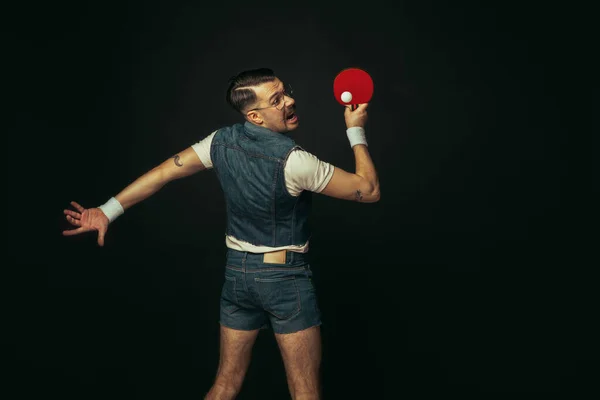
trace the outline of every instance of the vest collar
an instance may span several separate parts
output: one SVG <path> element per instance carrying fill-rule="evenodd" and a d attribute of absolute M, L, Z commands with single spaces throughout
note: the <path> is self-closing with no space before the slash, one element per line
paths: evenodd
<path fill-rule="evenodd" d="M 244 124 L 244 131 L 245 135 L 254 140 L 267 139 L 273 139 L 278 137 L 285 136 L 284 134 L 277 132 L 271 130 L 251 123 L 247 121 Z"/>

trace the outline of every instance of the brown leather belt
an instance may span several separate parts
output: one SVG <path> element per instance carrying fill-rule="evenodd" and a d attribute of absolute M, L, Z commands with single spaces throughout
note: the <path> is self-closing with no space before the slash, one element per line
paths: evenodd
<path fill-rule="evenodd" d="M 285 264 L 286 262 L 286 257 L 287 251 L 288 250 L 284 249 L 283 250 L 271 252 L 264 253 L 263 262 L 266 263 L 270 263 Z"/>

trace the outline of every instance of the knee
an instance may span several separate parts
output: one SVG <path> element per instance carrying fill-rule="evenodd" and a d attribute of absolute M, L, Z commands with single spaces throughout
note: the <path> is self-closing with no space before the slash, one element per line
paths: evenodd
<path fill-rule="evenodd" d="M 217 379 L 205 397 L 205 400 L 214 400 L 235 399 L 239 393 L 241 388 L 241 383 L 239 384 L 236 382 L 229 382 L 224 380 L 217 377 Z"/>
<path fill-rule="evenodd" d="M 317 391 L 291 391 L 290 393 L 293 400 L 320 400 L 320 393 Z"/>
<path fill-rule="evenodd" d="M 292 380 L 288 379 L 288 384 L 290 393 L 293 400 L 316 400 L 320 399 L 320 384 L 318 379 L 314 379 Z"/>

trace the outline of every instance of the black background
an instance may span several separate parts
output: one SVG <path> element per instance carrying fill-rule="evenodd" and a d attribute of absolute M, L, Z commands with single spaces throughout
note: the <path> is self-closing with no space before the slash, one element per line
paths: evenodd
<path fill-rule="evenodd" d="M 9 103 L 13 106 L 7 139 L 7 280 L 5 329 L 8 333 L 10 377 L 18 399 L 50 394 L 70 399 L 199 398 L 210 388 L 218 360 L 218 300 L 223 278 L 225 213 L 221 189 L 213 172 L 204 172 L 170 184 L 154 196 L 130 209 L 109 228 L 104 249 L 97 246 L 95 235 L 62 237 L 67 225 L 62 212 L 73 199 L 86 207 L 97 207 L 143 173 L 222 126 L 241 121 L 224 101 L 227 79 L 241 70 L 267 66 L 294 87 L 301 126 L 291 137 L 321 159 L 353 172 L 354 160 L 344 130 L 343 111 L 332 95 L 332 79 L 341 69 L 353 66 L 368 70 L 376 84 L 367 126 L 368 145 L 380 177 L 382 196 L 380 203 L 361 204 L 315 195 L 313 213 L 312 264 L 323 317 L 323 386 L 325 398 L 411 398 L 489 393 L 589 393 L 598 375 L 594 296 L 587 273 L 594 265 L 581 255 L 596 242 L 582 230 L 578 221 L 583 203 L 574 193 L 580 184 L 572 169 L 571 135 L 560 101 L 570 79 L 565 69 L 572 60 L 562 28 L 572 21 L 560 10 L 541 3 L 469 2 L 322 3 L 183 3 L 170 1 L 105 3 L 60 2 L 29 4 L 7 10 Z M 260 334 L 240 399 L 288 399 L 282 363 L 270 330 Z"/>

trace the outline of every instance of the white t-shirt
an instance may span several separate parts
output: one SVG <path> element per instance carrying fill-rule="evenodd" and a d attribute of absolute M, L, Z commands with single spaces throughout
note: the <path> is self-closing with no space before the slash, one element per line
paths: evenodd
<path fill-rule="evenodd" d="M 289 155 L 284 168 L 284 175 L 286 187 L 289 193 L 293 196 L 299 196 L 303 190 L 308 190 L 319 194 L 327 185 L 333 175 L 334 170 L 334 166 L 317 158 L 316 156 L 302 149 L 295 149 Z M 226 234 L 226 246 L 236 250 L 260 253 L 288 249 L 294 251 L 303 253 L 308 251 L 308 241 L 302 245 L 294 245 L 277 247 L 261 246 L 257 246 L 241 240 Z M 192 145 L 192 147 L 206 168 L 211 169 L 213 165 L 210 155 L 210 151 L 212 140 L 217 131 L 215 131 L 199 142 Z"/>

